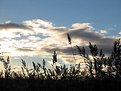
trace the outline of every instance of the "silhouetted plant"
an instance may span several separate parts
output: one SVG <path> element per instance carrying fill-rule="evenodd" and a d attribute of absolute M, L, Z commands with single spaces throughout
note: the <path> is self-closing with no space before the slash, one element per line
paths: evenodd
<path fill-rule="evenodd" d="M 3 63 L 5 69 L 4 73 L 5 75 L 6 80 L 7 79 L 11 77 L 11 73 L 10 75 L 11 71 L 11 67 L 9 63 L 10 63 L 10 60 L 8 55 L 7 60 L 3 59 L 5 58 L 1 58 L 1 60 Z"/>
<path fill-rule="evenodd" d="M 120 78 L 121 76 L 121 46 L 120 39 L 114 42 L 114 44 L 113 51 L 111 55 L 108 59 L 108 67 L 109 65 L 108 70 L 110 75 L 114 76 L 114 74 L 116 78 Z"/>
<path fill-rule="evenodd" d="M 11 72 L 10 59 L 8 56 L 6 60 L 4 58 L 0 58 L 0 61 L 2 61 L 4 66 L 4 68 L 5 70 L 0 72 L 0 83 L 4 83 L 2 84 L 0 84 L 0 90 L 1 91 L 1 87 L 4 86 L 4 88 L 2 88 L 5 91 L 9 90 L 11 85 L 12 88 L 11 89 L 14 90 L 23 91 L 23 89 L 26 90 L 30 91 L 34 90 L 39 91 L 43 89 L 46 91 L 47 90 L 58 90 L 58 87 L 60 87 L 64 89 L 63 91 L 76 91 L 82 89 L 80 90 L 90 91 L 99 90 L 99 88 L 103 91 L 106 89 L 106 91 L 111 89 L 112 90 L 118 91 L 119 90 L 116 90 L 120 88 L 121 80 L 121 45 L 120 40 L 118 40 L 114 42 L 114 44 L 112 52 L 110 56 L 105 56 L 103 49 L 99 49 L 96 44 L 91 44 L 93 43 L 89 42 L 89 52 L 84 48 L 86 47 L 81 47 L 77 45 L 76 46 L 78 53 L 77 55 L 79 55 L 84 59 L 85 67 L 86 68 L 81 69 L 81 63 L 73 65 L 68 66 L 64 64 L 57 65 L 58 60 L 56 51 L 53 52 L 52 67 L 53 68 L 47 68 L 46 66 L 46 62 L 43 58 L 42 63 L 43 64 L 32 62 L 33 66 L 33 68 L 29 68 L 24 60 L 22 58 L 22 67 L 21 65 L 22 72 L 19 73 L 12 71 Z M 67 34 L 68 41 L 71 46 L 72 42 L 71 38 L 69 34 Z"/>
<path fill-rule="evenodd" d="M 71 38 L 68 32 L 67 35 L 68 42 L 71 46 L 72 41 L 71 43 Z"/>
<path fill-rule="evenodd" d="M 72 42 L 71 37 L 69 33 L 67 33 L 67 37 L 69 45 L 71 46 L 71 50 L 74 60 L 75 61 L 76 61 L 75 57 L 74 50 L 72 46 Z"/>
<path fill-rule="evenodd" d="M 57 55 L 56 51 L 54 51 L 53 56 L 53 63 L 54 65 L 57 61 Z"/>

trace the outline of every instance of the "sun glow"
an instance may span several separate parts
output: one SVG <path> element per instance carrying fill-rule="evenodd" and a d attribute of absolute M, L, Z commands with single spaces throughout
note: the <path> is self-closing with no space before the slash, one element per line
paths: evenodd
<path fill-rule="evenodd" d="M 7 53 L 13 52 L 14 50 L 13 49 L 8 46 L 10 45 L 5 45 L 1 44 L 0 48 L 0 52 Z"/>

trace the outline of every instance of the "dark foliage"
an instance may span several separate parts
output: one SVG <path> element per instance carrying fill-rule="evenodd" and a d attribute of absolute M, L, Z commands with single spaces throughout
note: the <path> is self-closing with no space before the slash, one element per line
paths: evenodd
<path fill-rule="evenodd" d="M 98 49 L 98 47 L 90 42 L 89 41 L 89 45 L 90 53 L 86 53 L 86 49 L 83 47 L 81 48 L 80 46 L 76 45 L 76 47 L 78 51 L 78 56 L 79 54 L 82 58 L 83 57 L 85 64 L 85 69 L 81 70 L 81 66 L 80 64 L 67 66 L 63 64 L 64 65 L 57 66 L 56 64 L 58 60 L 56 50 L 55 52 L 54 50 L 52 62 L 53 60 L 52 68 L 54 69 L 47 69 L 46 66 L 46 62 L 43 58 L 43 64 L 32 62 L 33 66 L 32 70 L 28 68 L 26 63 L 22 58 L 22 64 L 21 69 L 23 70 L 19 73 L 12 71 L 11 72 L 10 60 L 9 56 L 6 61 L 4 58 L 0 58 L 1 61 L 3 62 L 5 70 L 0 72 L 0 91 L 80 91 L 100 91 L 98 90 L 105 91 L 109 91 L 107 90 L 114 91 L 120 91 L 121 87 L 121 45 L 120 40 L 118 40 L 114 42 L 114 44 L 112 52 L 110 56 L 106 56 L 103 51 L 102 49 Z M 67 35 L 67 39 L 68 37 L 69 44 L 72 44 L 70 35 L 68 33 Z"/>

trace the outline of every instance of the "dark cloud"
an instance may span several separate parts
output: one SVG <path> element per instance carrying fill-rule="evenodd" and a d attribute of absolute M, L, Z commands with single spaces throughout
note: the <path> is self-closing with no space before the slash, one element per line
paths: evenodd
<path fill-rule="evenodd" d="M 86 41 L 87 43 L 91 42 L 92 44 L 96 44 L 99 49 L 103 49 L 104 53 L 109 55 L 110 54 L 111 54 L 113 48 L 113 44 L 115 40 L 114 38 L 109 38 L 105 36 L 100 34 L 101 33 L 97 33 L 93 31 L 87 31 L 86 28 L 84 29 L 77 29 L 68 31 L 68 32 L 70 35 L 73 41 L 76 39 L 79 39 L 82 43 L 82 41 Z M 56 47 L 52 48 L 50 47 L 46 47 L 48 48 L 43 48 L 43 51 L 45 51 L 49 53 L 53 53 L 54 49 L 56 51 L 58 51 L 64 54 L 68 55 L 72 55 L 72 49 L 69 47 L 61 49 L 63 48 L 60 48 Z M 88 53 L 89 53 L 89 49 L 90 50 L 88 46 L 83 44 L 81 45 L 77 45 L 81 47 L 82 47 L 84 46 L 87 52 Z M 73 47 L 73 49 L 76 55 L 77 53 L 78 55 L 78 51 L 76 47 Z M 61 38 L 66 37 L 67 33 L 67 32 L 63 34 L 62 36 L 63 37 Z"/>
<path fill-rule="evenodd" d="M 2 23 L 4 24 L 0 24 L 0 29 L 19 29 L 32 30 L 32 28 L 22 24 L 10 23 Z"/>
<path fill-rule="evenodd" d="M 27 48 L 18 48 L 15 50 L 22 52 L 30 52 L 34 51 L 34 50 Z"/>
<path fill-rule="evenodd" d="M 80 41 L 84 41 L 93 43 L 97 45 L 100 49 L 104 49 L 107 54 L 110 52 L 111 52 L 113 45 L 113 44 L 116 39 L 112 38 L 109 38 L 105 36 L 100 34 L 101 33 L 97 33 L 93 31 L 89 31 L 82 29 L 79 29 L 71 31 L 68 32 L 70 35 L 73 41 L 76 39 L 79 39 Z M 66 36 L 68 34 L 66 33 L 62 36 Z M 85 47 L 87 47 L 86 44 Z M 77 45 L 80 46 L 82 45 Z"/>
<path fill-rule="evenodd" d="M 54 32 L 61 33 L 67 32 L 68 29 L 64 27 L 54 27 L 56 28 L 52 28 L 50 31 Z"/>
<path fill-rule="evenodd" d="M 114 40 L 113 38 L 107 38 L 104 36 L 100 34 L 93 31 L 87 31 L 83 29 L 79 29 L 77 30 L 70 31 L 68 32 L 72 38 L 73 40 L 73 38 L 76 39 L 80 39 L 85 41 L 92 42 L 98 44 L 103 44 L 101 43 L 106 44 L 104 43 L 109 44 L 110 43 L 111 45 Z M 65 33 L 65 35 L 66 35 L 66 34 Z"/>
<path fill-rule="evenodd" d="M 67 55 L 71 55 L 71 50 L 72 52 L 71 48 L 62 48 L 64 49 L 60 48 L 55 48 L 57 47 L 53 48 L 42 48 L 42 52 L 43 51 L 50 53 L 50 54 L 54 52 L 55 51 L 59 52 L 57 53 L 62 53 Z"/>
<path fill-rule="evenodd" d="M 59 54 L 62 54 L 69 55 L 73 55 L 72 52 L 73 50 L 74 53 L 74 55 L 79 55 L 78 50 L 76 46 L 73 46 L 73 49 L 71 47 L 63 48 L 64 49 L 60 48 L 42 48 L 42 51 L 48 52 L 50 55 L 51 53 L 52 55 L 53 51 L 57 51 L 59 56 Z M 101 49 L 103 49 L 104 54 L 109 55 L 111 55 L 113 49 L 113 45 L 109 46 L 105 45 L 97 45 L 98 49 L 98 51 Z M 90 54 L 90 51 L 89 46 L 79 46 L 80 48 L 84 47 L 87 54 Z"/>

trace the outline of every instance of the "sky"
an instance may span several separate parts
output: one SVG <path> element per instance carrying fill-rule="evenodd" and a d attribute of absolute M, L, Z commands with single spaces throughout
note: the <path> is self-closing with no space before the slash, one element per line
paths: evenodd
<path fill-rule="evenodd" d="M 84 46 L 87 48 L 88 42 L 91 42 L 97 44 L 100 48 L 104 49 L 107 54 L 109 53 L 112 47 L 112 43 L 121 36 L 121 0 L 10 0 L 0 0 L 0 52 L 4 52 L 4 55 L 10 55 L 12 59 L 14 64 L 18 64 L 21 63 L 15 60 L 21 60 L 19 59 L 31 60 L 32 62 L 35 58 L 35 60 L 43 59 L 49 60 L 49 64 L 52 59 L 52 54 L 54 50 L 56 50 L 58 54 L 58 58 L 60 62 L 63 62 L 67 64 L 73 61 L 73 63 L 80 63 L 79 56 L 77 55 L 76 59 L 77 58 L 76 62 L 72 60 L 72 55 L 70 47 L 71 47 L 68 43 L 66 36 L 68 32 L 72 38 L 73 41 L 72 46 L 74 47 L 75 45 Z M 29 60 L 28 64 L 32 64 Z"/>

